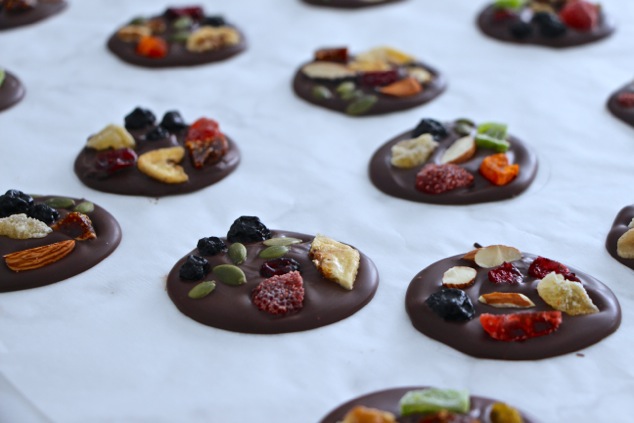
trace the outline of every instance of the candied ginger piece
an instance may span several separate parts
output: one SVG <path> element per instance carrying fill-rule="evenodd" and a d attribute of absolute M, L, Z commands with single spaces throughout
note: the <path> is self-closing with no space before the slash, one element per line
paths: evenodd
<path fill-rule="evenodd" d="M 540 281 L 537 286 L 537 290 L 540 297 L 549 305 L 555 309 L 566 313 L 569 315 L 581 315 L 598 313 L 599 310 L 589 297 L 584 287 L 578 282 L 566 280 L 563 275 L 553 272 L 551 272 Z"/>
<path fill-rule="evenodd" d="M 395 417 L 392 413 L 373 408 L 369 408 L 364 406 L 356 406 L 348 412 L 340 423 L 397 423 Z"/>
<path fill-rule="evenodd" d="M 42 221 L 29 217 L 23 213 L 15 214 L 4 218 L 0 218 L 0 236 L 6 236 L 12 239 L 20 239 L 43 238 L 53 230 Z"/>
<path fill-rule="evenodd" d="M 406 169 L 415 167 L 427 161 L 430 156 L 439 144 L 433 138 L 432 134 L 424 134 L 416 138 L 399 141 L 391 149 L 391 164 L 396 167 Z"/>
<path fill-rule="evenodd" d="M 240 35 L 238 31 L 233 28 L 226 26 L 217 27 L 207 26 L 203 26 L 191 34 L 188 38 L 186 44 L 187 50 L 191 52 L 202 52 L 219 49 L 238 44 L 240 41 Z"/>
<path fill-rule="evenodd" d="M 627 259 L 634 259 L 634 228 L 624 233 L 617 241 L 617 253 L 619 257 Z M 632 225 L 632 223 L 629 224 Z"/>
<path fill-rule="evenodd" d="M 309 255 L 315 265 L 324 278 L 337 283 L 347 290 L 352 290 L 354 285 L 360 263 L 360 253 L 355 249 L 349 246 L 322 235 L 318 235 L 313 239 Z"/>

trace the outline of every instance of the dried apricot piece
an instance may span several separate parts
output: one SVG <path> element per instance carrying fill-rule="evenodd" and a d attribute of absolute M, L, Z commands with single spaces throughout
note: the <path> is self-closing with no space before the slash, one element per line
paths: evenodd
<path fill-rule="evenodd" d="M 480 322 L 484 330 L 494 339 L 507 342 L 520 341 L 535 337 L 547 335 L 557 330 L 562 321 L 562 313 L 559 311 L 543 311 L 541 312 L 532 312 L 505 314 L 496 315 L 487 313 L 480 314 Z"/>
<path fill-rule="evenodd" d="M 405 97 L 414 95 L 420 93 L 423 89 L 423 88 L 419 81 L 413 76 L 409 76 L 378 89 L 382 94 L 390 95 L 396 97 Z"/>
<path fill-rule="evenodd" d="M 366 406 L 356 406 L 347 413 L 341 423 L 396 423 L 395 416 L 391 413 L 383 411 L 378 409 L 365 407 Z"/>
<path fill-rule="evenodd" d="M 502 153 L 498 153 L 484 158 L 480 167 L 480 173 L 488 180 L 495 185 L 500 186 L 509 184 L 519 173 L 520 168 L 518 164 L 510 165 L 506 154 Z"/>
<path fill-rule="evenodd" d="M 139 55 L 151 58 L 162 58 L 167 55 L 168 47 L 166 41 L 161 38 L 152 36 L 143 36 L 139 41 L 136 48 L 136 51 Z"/>
<path fill-rule="evenodd" d="M 72 212 L 52 226 L 53 229 L 61 232 L 79 241 L 87 240 L 97 238 L 97 236 L 91 220 L 86 214 L 76 212 Z"/>

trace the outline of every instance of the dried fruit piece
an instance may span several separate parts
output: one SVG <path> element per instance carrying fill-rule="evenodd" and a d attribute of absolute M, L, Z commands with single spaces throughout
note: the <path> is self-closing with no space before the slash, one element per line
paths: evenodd
<path fill-rule="evenodd" d="M 136 50 L 137 54 L 145 57 L 158 59 L 166 56 L 168 51 L 168 47 L 167 42 L 163 39 L 158 37 L 152 36 L 142 36 L 137 45 Z"/>
<path fill-rule="evenodd" d="M 313 239 L 309 253 L 309 256 L 316 267 L 323 277 L 338 284 L 349 291 L 353 289 L 360 263 L 360 254 L 356 249 L 325 236 L 319 234 Z"/>
<path fill-rule="evenodd" d="M 559 262 L 540 256 L 533 261 L 529 267 L 528 272 L 529 275 L 536 278 L 541 279 L 551 272 L 554 272 L 563 275 L 565 279 L 572 281 L 579 281 L 575 274 L 570 271 L 568 267 Z"/>
<path fill-rule="evenodd" d="M 396 97 L 405 97 L 414 95 L 422 92 L 423 88 L 420 82 L 415 78 L 411 76 L 408 76 L 390 84 L 382 87 L 377 90 L 383 94 L 390 95 Z"/>
<path fill-rule="evenodd" d="M 415 78 L 420 84 L 425 84 L 430 82 L 433 78 L 433 74 L 426 69 L 420 66 L 410 66 L 405 68 L 405 72 L 406 72 L 408 76 Z"/>
<path fill-rule="evenodd" d="M 37 0 L 5 0 L 0 3 L 0 12 L 4 6 L 5 12 L 11 14 L 22 13 L 34 9 L 37 5 Z"/>
<path fill-rule="evenodd" d="M 348 60 L 348 50 L 345 46 L 341 48 L 325 48 L 317 50 L 314 57 L 316 61 L 325 61 L 346 63 Z"/>
<path fill-rule="evenodd" d="M 82 241 L 97 238 L 97 235 L 92 224 L 90 217 L 85 214 L 78 212 L 71 212 L 62 219 L 52 226 L 53 229 L 61 232 L 76 240 Z"/>
<path fill-rule="evenodd" d="M 508 262 L 504 262 L 499 266 L 493 269 L 488 272 L 488 279 L 493 283 L 499 284 L 502 283 L 506 283 L 514 285 L 523 282 L 523 276 L 519 270 L 513 264 Z"/>
<path fill-rule="evenodd" d="M 474 176 L 465 169 L 455 164 L 444 164 L 440 165 L 431 163 L 426 165 L 417 173 L 415 186 L 417 190 L 427 194 L 440 194 L 452 190 L 469 186 L 473 183 Z"/>
<path fill-rule="evenodd" d="M 46 204 L 40 203 L 32 206 L 28 214 L 29 217 L 36 219 L 47 224 L 51 224 L 59 219 L 59 212 L 55 209 Z"/>
<path fill-rule="evenodd" d="M 245 246 L 241 243 L 233 243 L 229 248 L 227 254 L 234 264 L 238 265 L 243 264 L 247 256 L 247 250 Z"/>
<path fill-rule="evenodd" d="M 444 410 L 459 413 L 467 413 L 470 409 L 470 399 L 469 392 L 464 390 L 429 388 L 430 389 L 416 390 L 407 392 L 400 400 L 399 404 L 402 417 L 414 414 L 421 414 L 432 413 Z"/>
<path fill-rule="evenodd" d="M 197 120 L 189 127 L 187 135 L 185 141 L 204 140 L 212 139 L 222 134 L 219 129 L 219 124 L 214 120 L 207 118 L 202 117 Z"/>
<path fill-rule="evenodd" d="M 397 423 L 395 417 L 392 413 L 377 409 L 363 406 L 355 406 L 345 415 L 343 420 L 339 423 Z"/>
<path fill-rule="evenodd" d="M 205 255 L 212 256 L 217 254 L 221 252 L 227 251 L 227 247 L 223 240 L 217 237 L 207 237 L 199 239 L 197 244 L 197 248 L 201 255 Z"/>
<path fill-rule="evenodd" d="M 540 297 L 549 305 L 555 309 L 566 313 L 569 315 L 582 315 L 598 313 L 600 311 L 588 295 L 585 289 L 580 283 L 567 280 L 561 275 L 554 272 L 551 272 L 540 281 L 537 286 L 537 290 Z"/>
<path fill-rule="evenodd" d="M 560 311 L 545 311 L 541 312 L 530 312 L 495 315 L 486 313 L 480 314 L 480 322 L 484 330 L 494 339 L 507 342 L 520 341 L 535 337 L 544 336 L 556 331 L 562 322 L 562 315 Z"/>
<path fill-rule="evenodd" d="M 480 173 L 488 180 L 495 185 L 500 186 L 506 185 L 513 181 L 519 173 L 520 168 L 518 164 L 509 165 L 508 157 L 503 153 L 498 153 L 484 158 L 479 169 Z"/>
<path fill-rule="evenodd" d="M 194 20 L 199 20 L 204 18 L 204 11 L 202 7 L 198 6 L 189 6 L 187 7 L 170 7 L 166 9 L 163 15 L 166 18 L 170 20 L 175 20 L 182 17 L 188 17 Z"/>
<path fill-rule="evenodd" d="M 254 305 L 260 310 L 275 315 L 284 315 L 301 310 L 303 306 L 304 294 L 303 280 L 299 272 L 293 271 L 280 276 L 274 276 L 263 281 L 253 290 L 251 298 Z"/>
<path fill-rule="evenodd" d="M 226 26 L 219 27 L 203 26 L 189 35 L 186 42 L 186 49 L 191 52 L 201 53 L 207 51 L 216 50 L 238 44 L 241 38 L 239 32 L 234 28 Z"/>
<path fill-rule="evenodd" d="M 192 288 L 188 293 L 188 297 L 194 299 L 201 299 L 207 296 L 215 290 L 216 284 L 214 281 L 203 281 Z"/>
<path fill-rule="evenodd" d="M 134 166 L 137 162 L 138 157 L 135 151 L 129 148 L 122 148 L 122 149 L 102 151 L 96 155 L 94 164 L 95 176 L 100 177 L 108 177 L 114 173 Z"/>
<path fill-rule="evenodd" d="M 126 42 L 138 42 L 141 38 L 153 35 L 152 34 L 152 30 L 148 26 L 144 25 L 128 25 L 121 28 L 117 31 L 117 36 L 121 41 Z"/>
<path fill-rule="evenodd" d="M 254 216 L 241 216 L 233 222 L 227 234 L 227 240 L 230 242 L 236 242 L 249 243 L 262 241 L 271 238 L 271 231 L 262 223 L 258 217 Z"/>
<path fill-rule="evenodd" d="M 156 118 L 154 114 L 148 109 L 137 107 L 131 112 L 125 116 L 124 120 L 126 129 L 143 129 L 147 127 L 155 124 Z"/>
<path fill-rule="evenodd" d="M 455 266 L 444 272 L 442 279 L 442 283 L 444 287 L 449 288 L 461 289 L 465 289 L 471 286 L 475 283 L 475 279 L 477 275 L 477 270 L 467 266 Z"/>
<path fill-rule="evenodd" d="M 7 217 L 14 214 L 24 213 L 28 215 L 32 207 L 34 202 L 32 197 L 18 190 L 8 190 L 4 195 L 0 196 L 0 217 Z"/>
<path fill-rule="evenodd" d="M 346 66 L 342 64 L 333 62 L 326 62 L 322 61 L 320 62 L 312 62 L 303 66 L 301 70 L 303 74 L 309 78 L 319 80 L 336 80 L 355 77 L 357 73 Z"/>
<path fill-rule="evenodd" d="M 42 238 L 53 231 L 47 224 L 39 220 L 29 217 L 23 213 L 19 214 L 14 214 L 4 218 L 0 218 L 0 236 L 5 236 L 12 239 L 21 239 Z"/>
<path fill-rule="evenodd" d="M 584 0 L 567 1 L 559 12 L 559 17 L 564 24 L 569 27 L 581 31 L 590 31 L 597 26 L 599 19 L 599 8 L 597 5 Z"/>
<path fill-rule="evenodd" d="M 160 123 L 160 126 L 172 132 L 177 132 L 188 127 L 184 120 L 178 111 L 167 111 L 164 115 Z"/>
<path fill-rule="evenodd" d="M 475 155 L 476 149 L 475 139 L 471 136 L 465 136 L 455 141 L 442 155 L 440 161 L 441 164 L 450 163 L 456 164 L 465 162 L 472 158 Z"/>
<path fill-rule="evenodd" d="M 445 138 L 448 134 L 447 130 L 443 124 L 433 119 L 423 118 L 418 124 L 412 133 L 412 137 L 417 137 L 424 134 L 431 134 L 435 140 L 439 141 Z"/>
<path fill-rule="evenodd" d="M 246 276 L 242 270 L 238 267 L 234 265 L 228 264 L 222 264 L 214 267 L 212 271 L 218 278 L 222 283 L 233 286 L 237 286 L 246 283 Z"/>
<path fill-rule="evenodd" d="M 393 83 L 397 81 L 399 77 L 398 71 L 394 69 L 391 69 L 383 71 L 363 72 L 359 77 L 359 81 L 361 85 L 371 87 L 385 86 Z"/>
<path fill-rule="evenodd" d="M 616 100 L 619 105 L 620 106 L 624 108 L 630 108 L 634 107 L 634 92 L 622 92 L 617 95 Z"/>
<path fill-rule="evenodd" d="M 137 166 L 140 171 L 150 177 L 164 183 L 174 184 L 187 182 L 189 179 L 182 166 L 178 165 L 182 160 L 185 153 L 185 149 L 179 145 L 174 147 L 157 149 L 144 153 L 138 157 Z"/>
<path fill-rule="evenodd" d="M 179 276 L 181 279 L 194 281 L 202 279 L 208 272 L 209 274 L 210 266 L 208 260 L 203 257 L 197 256 L 192 254 L 187 257 L 186 261 L 182 264 L 179 270 Z"/>
<path fill-rule="evenodd" d="M 134 148 L 136 144 L 133 137 L 125 128 L 118 125 L 112 125 L 107 125 L 107 126 L 96 134 L 90 137 L 86 143 L 86 147 L 98 150 L 129 148 Z"/>
<path fill-rule="evenodd" d="M 282 275 L 288 273 L 292 271 L 300 271 L 300 264 L 294 259 L 286 257 L 266 261 L 262 265 L 260 269 L 260 275 L 267 278 L 278 275 Z"/>
<path fill-rule="evenodd" d="M 473 304 L 470 299 L 463 290 L 450 288 L 436 292 L 429 296 L 425 302 L 436 314 L 445 320 L 452 321 L 467 321 L 472 319 L 475 314 L 475 310 Z"/>
<path fill-rule="evenodd" d="M 491 268 L 499 266 L 506 262 L 511 262 L 516 261 L 522 258 L 521 252 L 516 248 L 503 245 L 493 245 L 478 249 L 475 255 L 474 260 L 477 265 L 484 268 Z"/>
<path fill-rule="evenodd" d="M 524 421 L 519 411 L 513 407 L 501 402 L 497 402 L 491 405 L 489 413 L 489 417 L 490 423 L 523 423 Z"/>
<path fill-rule="evenodd" d="M 415 167 L 427 161 L 433 152 L 438 147 L 438 142 L 434 141 L 433 137 L 429 134 L 424 134 L 416 138 L 399 141 L 391 148 L 391 157 L 390 161 L 392 165 L 398 168 L 402 168 L 407 169 Z"/>
<path fill-rule="evenodd" d="M 3 256 L 8 268 L 16 272 L 37 269 L 48 265 L 58 261 L 72 252 L 75 246 L 75 240 L 67 240 L 47 245 L 19 251 L 12 253 Z"/>
<path fill-rule="evenodd" d="M 530 299 L 523 294 L 519 293 L 515 293 L 493 292 L 494 293 L 483 294 L 478 298 L 479 302 L 498 308 L 528 308 L 536 306 Z"/>
<path fill-rule="evenodd" d="M 498 152 L 505 152 L 510 148 L 510 143 L 506 140 L 507 136 L 507 124 L 494 123 L 490 122 L 478 125 L 475 138 L 477 147 L 492 149 Z"/>
<path fill-rule="evenodd" d="M 391 47 L 382 46 L 380 47 L 376 47 L 366 52 L 362 52 L 355 57 L 355 62 L 358 63 L 374 64 L 383 63 L 390 65 L 404 65 L 415 61 L 414 57 L 396 49 Z"/>
<path fill-rule="evenodd" d="M 190 154 L 191 159 L 195 167 L 199 169 L 203 167 L 205 163 L 214 164 L 220 161 L 228 151 L 228 143 L 224 135 L 221 134 L 213 139 L 199 140 L 191 140 L 184 142 Z"/>
<path fill-rule="evenodd" d="M 617 255 L 622 258 L 629 259 L 634 259 L 634 229 L 630 229 L 621 235 L 617 241 Z"/>

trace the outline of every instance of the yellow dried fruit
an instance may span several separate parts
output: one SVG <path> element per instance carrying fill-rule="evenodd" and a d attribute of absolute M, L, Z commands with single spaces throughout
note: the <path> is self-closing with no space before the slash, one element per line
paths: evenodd
<path fill-rule="evenodd" d="M 396 167 L 406 169 L 415 167 L 427 161 L 430 156 L 439 144 L 433 138 L 431 134 L 423 134 L 417 138 L 400 141 L 393 146 L 391 150 L 391 164 Z"/>
<path fill-rule="evenodd" d="M 537 286 L 537 290 L 540 297 L 549 305 L 555 309 L 566 313 L 569 315 L 582 315 L 598 313 L 600 311 L 588 295 L 585 289 L 581 283 L 567 280 L 560 274 L 551 272 L 540 281 Z"/>
<path fill-rule="evenodd" d="M 309 255 L 315 265 L 323 277 L 339 284 L 345 289 L 352 290 L 356 277 L 360 263 L 360 253 L 355 249 L 349 246 L 322 235 L 318 235 L 313 239 Z"/>
<path fill-rule="evenodd" d="M 152 35 L 152 30 L 148 26 L 138 25 L 129 25 L 123 27 L 117 31 L 117 37 L 121 40 L 125 42 L 137 42 L 143 37 Z"/>
<path fill-rule="evenodd" d="M 617 253 L 619 257 L 627 259 L 634 259 L 634 229 L 630 229 L 620 237 L 617 242 Z"/>
<path fill-rule="evenodd" d="M 187 50 L 193 52 L 203 52 L 222 48 L 238 44 L 240 41 L 240 35 L 238 31 L 233 28 L 226 26 L 217 27 L 207 26 L 203 26 L 191 34 L 188 38 L 186 44 Z"/>
<path fill-rule="evenodd" d="M 96 134 L 90 137 L 87 142 L 86 147 L 98 150 L 129 148 L 135 148 L 135 141 L 131 134 L 123 127 L 111 124 L 106 126 L 106 127 Z"/>
<path fill-rule="evenodd" d="M 182 166 L 178 165 L 182 160 L 185 154 L 185 149 L 181 145 L 176 147 L 164 148 L 153 150 L 140 155 L 137 162 L 138 169 L 143 173 L 152 178 L 165 183 L 174 184 L 187 182 L 189 179 Z"/>
<path fill-rule="evenodd" d="M 504 403 L 497 402 L 492 405 L 490 410 L 489 419 L 491 423 L 523 423 L 523 418 L 518 410 Z"/>
<path fill-rule="evenodd" d="M 23 213 L 19 214 L 15 214 L 4 218 L 0 218 L 0 236 L 6 236 L 12 239 L 21 239 L 42 238 L 53 231 L 47 224 L 39 220 L 29 217 Z"/>

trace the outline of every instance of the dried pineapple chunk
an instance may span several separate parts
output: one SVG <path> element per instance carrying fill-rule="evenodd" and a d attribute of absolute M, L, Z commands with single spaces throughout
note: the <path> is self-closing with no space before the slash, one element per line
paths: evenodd
<path fill-rule="evenodd" d="M 396 66 L 404 65 L 415 61 L 415 58 L 402 52 L 390 47 L 378 47 L 359 54 L 348 64 L 348 68 L 358 71 L 366 72 L 383 71 L 389 70 Z"/>
<path fill-rule="evenodd" d="M 135 148 L 135 141 L 131 134 L 123 127 L 111 124 L 107 126 L 99 132 L 88 139 L 86 146 L 98 150 L 129 148 Z"/>
<path fill-rule="evenodd" d="M 393 146 L 391 150 L 391 164 L 396 167 L 401 168 L 412 168 L 426 162 L 435 149 L 437 148 L 438 144 L 433 138 L 431 134 L 423 134 L 417 138 L 400 141 Z"/>
<path fill-rule="evenodd" d="M 6 236 L 12 239 L 21 239 L 42 238 L 53 231 L 47 224 L 39 220 L 29 217 L 23 213 L 19 214 L 15 214 L 4 218 L 0 218 L 0 236 Z"/>
<path fill-rule="evenodd" d="M 138 157 L 137 165 L 140 171 L 148 176 L 161 182 L 172 184 L 183 183 L 188 181 L 188 176 L 185 172 L 182 166 L 178 165 L 182 160 L 186 150 L 181 146 L 163 148 L 154 150 L 144 153 Z"/>
<path fill-rule="evenodd" d="M 240 34 L 236 29 L 226 26 L 216 27 L 208 26 L 204 26 L 193 32 L 187 39 L 186 44 L 186 49 L 191 52 L 202 52 L 220 49 L 228 46 L 237 45 L 240 41 Z"/>
<path fill-rule="evenodd" d="M 555 309 L 566 313 L 569 315 L 581 315 L 598 313 L 600 311 L 590 298 L 581 283 L 567 280 L 560 274 L 551 272 L 540 281 L 537 286 L 537 290 L 540 297 L 549 305 Z"/>
<path fill-rule="evenodd" d="M 360 263 L 360 253 L 355 249 L 349 246 L 319 234 L 313 239 L 309 255 L 315 265 L 324 278 L 337 283 L 347 290 L 352 290 L 353 288 Z"/>

